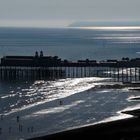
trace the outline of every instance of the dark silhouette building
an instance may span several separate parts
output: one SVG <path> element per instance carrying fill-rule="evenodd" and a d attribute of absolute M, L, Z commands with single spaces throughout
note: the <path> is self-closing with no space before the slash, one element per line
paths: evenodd
<path fill-rule="evenodd" d="M 1 65 L 4 66 L 36 66 L 34 67 L 43 66 L 54 66 L 52 65 L 56 66 L 54 65 L 59 64 L 61 63 L 61 59 L 57 56 L 51 57 L 53 56 L 45 56 L 43 55 L 43 51 L 40 51 L 40 55 L 39 57 L 37 50 L 35 53 L 35 56 L 6 56 L 2 58 L 1 59 Z"/>

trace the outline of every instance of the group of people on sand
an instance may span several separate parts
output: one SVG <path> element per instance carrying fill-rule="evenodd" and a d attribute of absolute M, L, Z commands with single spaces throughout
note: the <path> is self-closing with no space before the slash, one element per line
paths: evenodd
<path fill-rule="evenodd" d="M 20 116 L 18 116 L 20 115 L 16 116 L 16 121 L 18 124 L 18 131 L 21 132 L 23 131 L 23 126 L 20 122 Z M 30 132 L 33 133 L 34 131 L 34 127 L 32 126 L 27 128 L 27 132 L 30 133 Z M 8 129 L 9 129 L 9 134 L 12 133 L 12 127 L 10 125 Z M 0 118 L 1 121 L 5 120 L 4 119 L 4 115 L 1 115 Z M 0 136 L 2 133 L 2 128 L 0 126 Z"/>
<path fill-rule="evenodd" d="M 16 116 L 16 121 L 18 124 L 18 131 L 21 132 L 23 131 L 23 125 L 20 123 L 21 119 L 19 115 Z M 27 132 L 30 133 L 30 132 L 33 133 L 34 131 L 34 127 L 32 126 L 27 128 Z M 3 113 L 0 117 L 0 120 L 3 121 L 4 120 L 4 116 Z M 12 133 L 12 128 L 13 127 L 9 126 L 9 134 Z M 59 105 L 63 105 L 63 101 L 61 100 L 59 100 Z M 0 126 L 0 136 L 2 133 L 2 129 Z"/>

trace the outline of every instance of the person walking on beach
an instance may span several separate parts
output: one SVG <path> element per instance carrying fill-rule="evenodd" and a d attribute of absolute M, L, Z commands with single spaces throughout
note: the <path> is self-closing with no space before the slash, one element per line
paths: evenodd
<path fill-rule="evenodd" d="M 34 129 L 33 125 L 31 128 L 31 132 L 33 133 Z"/>
<path fill-rule="evenodd" d="M 22 132 L 23 127 L 21 126 L 23 125 L 19 124 L 19 132 Z"/>
<path fill-rule="evenodd" d="M 4 117 L 2 113 L 1 118 L 2 121 Z"/>
<path fill-rule="evenodd" d="M 9 127 L 9 135 L 11 133 L 12 127 Z"/>
<path fill-rule="evenodd" d="M 2 133 L 2 128 L 0 128 L 0 136 Z"/>
<path fill-rule="evenodd" d="M 62 99 L 61 101 L 60 99 L 59 104 L 62 105 L 63 103 Z"/>
<path fill-rule="evenodd" d="M 17 116 L 17 122 L 19 122 L 19 116 Z"/>

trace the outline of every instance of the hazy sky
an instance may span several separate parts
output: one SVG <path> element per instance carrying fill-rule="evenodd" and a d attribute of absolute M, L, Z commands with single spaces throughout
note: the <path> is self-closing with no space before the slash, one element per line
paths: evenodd
<path fill-rule="evenodd" d="M 86 21 L 118 21 L 116 20 L 123 21 L 140 21 L 140 0 L 0 0 L 0 26 L 65 26 L 73 22 Z"/>

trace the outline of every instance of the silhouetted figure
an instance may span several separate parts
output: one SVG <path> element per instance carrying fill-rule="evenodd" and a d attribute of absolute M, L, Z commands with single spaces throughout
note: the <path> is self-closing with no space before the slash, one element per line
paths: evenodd
<path fill-rule="evenodd" d="M 63 103 L 62 99 L 61 101 L 60 99 L 59 104 L 62 105 Z"/>
<path fill-rule="evenodd" d="M 19 131 L 22 132 L 22 126 L 23 125 L 19 124 Z"/>
<path fill-rule="evenodd" d="M 33 125 L 31 128 L 31 132 L 33 133 L 34 129 Z"/>
<path fill-rule="evenodd" d="M 19 132 L 20 130 L 20 123 L 19 125 Z"/>
<path fill-rule="evenodd" d="M 17 116 L 17 122 L 19 122 L 19 116 Z"/>
<path fill-rule="evenodd" d="M 20 133 L 21 131 L 22 133 L 22 125 L 20 123 L 18 127 Z"/>
<path fill-rule="evenodd" d="M 30 128 L 28 126 L 28 130 L 27 128 L 28 134 L 30 132 Z"/>
<path fill-rule="evenodd" d="M 20 127 L 21 133 L 23 129 L 23 128 L 22 124 Z"/>
<path fill-rule="evenodd" d="M 43 51 L 40 51 L 40 57 L 43 57 Z"/>
<path fill-rule="evenodd" d="M 9 135 L 11 133 L 12 127 L 9 127 Z"/>
<path fill-rule="evenodd" d="M 4 116 L 5 115 L 1 115 L 1 120 L 3 120 Z"/>
<path fill-rule="evenodd" d="M 0 136 L 2 133 L 2 128 L 0 128 Z"/>

